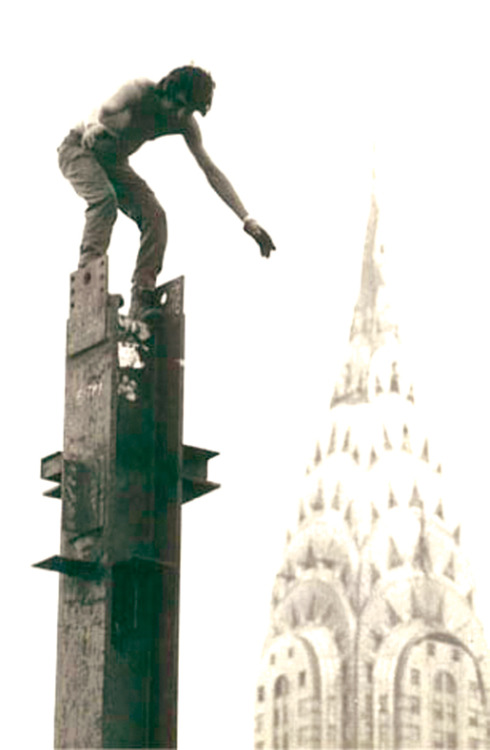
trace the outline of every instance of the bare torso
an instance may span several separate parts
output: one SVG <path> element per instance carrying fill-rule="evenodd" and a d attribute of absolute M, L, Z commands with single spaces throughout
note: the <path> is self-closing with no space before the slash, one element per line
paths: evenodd
<path fill-rule="evenodd" d="M 99 110 L 98 123 L 93 125 L 95 129 L 92 147 L 96 155 L 102 159 L 124 159 L 135 152 L 147 141 L 171 134 L 183 134 L 189 119 L 178 107 L 167 101 L 151 81 L 137 81 L 124 87 Z"/>

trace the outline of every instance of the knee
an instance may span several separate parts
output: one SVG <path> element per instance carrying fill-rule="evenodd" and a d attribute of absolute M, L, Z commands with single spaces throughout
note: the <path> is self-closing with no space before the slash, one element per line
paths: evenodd
<path fill-rule="evenodd" d="M 118 204 L 117 203 L 117 198 L 114 189 L 109 184 L 104 192 L 97 196 L 97 200 L 89 204 L 87 211 L 96 214 L 102 218 L 107 222 L 112 224 L 116 221 Z"/>

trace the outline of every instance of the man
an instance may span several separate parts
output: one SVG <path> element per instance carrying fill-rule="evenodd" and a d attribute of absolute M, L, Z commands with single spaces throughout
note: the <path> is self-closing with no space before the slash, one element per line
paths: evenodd
<path fill-rule="evenodd" d="M 96 122 L 79 126 L 70 132 L 58 149 L 60 169 L 75 190 L 87 202 L 86 219 L 80 252 L 80 267 L 107 251 L 118 208 L 135 221 L 141 231 L 140 247 L 132 280 L 130 317 L 143 319 L 154 309 L 156 277 L 161 269 L 167 238 L 166 217 L 154 194 L 129 165 L 128 158 L 147 141 L 170 134 L 181 134 L 212 187 L 242 221 L 244 230 L 255 239 L 264 258 L 275 248 L 269 235 L 247 213 L 239 197 L 226 177 L 214 164 L 203 147 L 200 129 L 193 113 L 197 111 L 204 116 L 210 108 L 215 84 L 208 73 L 194 66 L 186 66 L 174 70 L 157 84 L 147 80 L 136 80 L 125 85 L 99 109 Z"/>

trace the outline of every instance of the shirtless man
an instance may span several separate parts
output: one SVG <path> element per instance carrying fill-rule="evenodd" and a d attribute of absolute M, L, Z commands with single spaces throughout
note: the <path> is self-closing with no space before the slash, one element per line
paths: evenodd
<path fill-rule="evenodd" d="M 141 231 L 140 247 L 132 280 L 130 317 L 144 319 L 154 306 L 156 278 L 161 269 L 167 240 L 166 216 L 154 194 L 129 165 L 128 158 L 146 141 L 170 134 L 181 134 L 212 187 L 242 221 L 244 230 L 257 242 L 263 257 L 268 257 L 275 248 L 270 236 L 247 213 L 240 199 L 225 175 L 218 169 L 204 149 L 200 129 L 194 115 L 197 110 L 204 116 L 210 108 L 215 84 L 208 73 L 194 66 L 186 66 L 172 71 L 157 84 L 147 80 L 136 80 L 125 85 L 99 109 L 96 122 L 79 126 L 70 132 L 58 149 L 60 169 L 79 195 L 87 201 L 86 219 L 80 252 L 80 267 L 107 252 L 118 208 L 135 221 Z"/>

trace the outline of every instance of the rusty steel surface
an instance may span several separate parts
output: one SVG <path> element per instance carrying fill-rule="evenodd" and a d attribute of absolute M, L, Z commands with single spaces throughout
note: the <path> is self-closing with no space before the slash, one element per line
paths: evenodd
<path fill-rule="evenodd" d="M 56 693 L 55 748 L 104 748 L 103 736 L 104 710 L 104 691 L 107 630 L 110 616 L 106 583 L 60 575 L 60 598 L 58 628 L 58 647 Z"/>
<path fill-rule="evenodd" d="M 111 493 L 111 478 L 114 473 L 114 412 L 116 381 L 117 353 L 116 343 L 111 338 L 101 341 L 99 345 L 67 358 L 65 386 L 64 465 L 62 489 L 63 505 L 63 528 L 68 532 L 81 535 L 104 525 L 104 498 Z"/>

